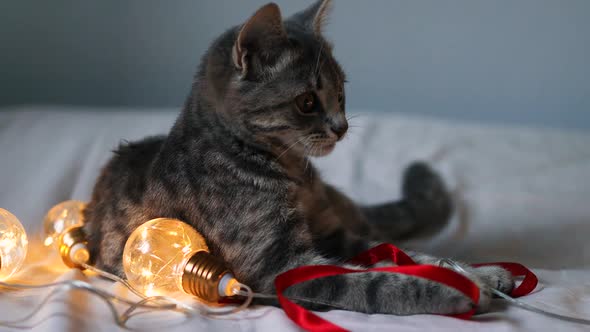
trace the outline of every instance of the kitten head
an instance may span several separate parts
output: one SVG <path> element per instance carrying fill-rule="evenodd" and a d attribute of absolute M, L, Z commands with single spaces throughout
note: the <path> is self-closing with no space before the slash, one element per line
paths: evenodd
<path fill-rule="evenodd" d="M 332 55 L 332 47 L 323 37 L 321 33 L 331 2 L 327 0 L 322 0 L 283 21 L 278 5 L 271 3 L 263 6 L 241 26 L 231 30 L 214 43 L 206 59 L 206 79 L 210 88 L 209 97 L 215 105 L 216 110 L 230 127 L 244 137 L 266 146 L 275 152 L 282 153 L 286 150 L 300 154 L 316 156 L 326 155 L 332 151 L 337 141 L 341 140 L 348 128 L 345 112 L 344 73 Z"/>

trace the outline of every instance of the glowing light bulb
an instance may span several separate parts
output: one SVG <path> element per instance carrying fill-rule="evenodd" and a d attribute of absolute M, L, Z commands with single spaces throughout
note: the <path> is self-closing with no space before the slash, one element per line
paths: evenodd
<path fill-rule="evenodd" d="M 215 303 L 221 297 L 234 295 L 233 289 L 239 284 L 230 271 L 224 266 L 223 262 L 210 254 L 204 238 L 195 230 L 184 222 L 174 219 L 159 218 L 146 222 L 135 230 L 128 239 L 125 246 L 123 256 L 123 267 L 129 283 L 135 288 L 148 296 L 161 295 L 173 295 L 182 292 L 194 295 L 205 301 Z"/>
<path fill-rule="evenodd" d="M 84 223 L 83 212 L 86 204 L 80 201 L 70 200 L 56 205 L 49 210 L 43 221 L 45 238 L 44 245 L 54 247 L 59 253 L 64 263 L 69 267 L 84 269 L 80 263 L 89 263 L 90 259 L 90 255 L 87 246 L 87 240 L 82 228 Z"/>
<path fill-rule="evenodd" d="M 83 223 L 83 210 L 86 204 L 80 201 L 70 200 L 58 204 L 52 207 L 45 216 L 43 223 L 44 235 L 45 235 L 44 244 L 46 246 L 58 245 L 58 240 L 61 234 L 70 227 L 81 226 Z"/>
<path fill-rule="evenodd" d="M 12 214 L 6 210 L 0 208 L 0 281 L 5 280 L 14 274 L 22 265 L 26 256 L 28 243 L 26 233 L 20 221 Z"/>

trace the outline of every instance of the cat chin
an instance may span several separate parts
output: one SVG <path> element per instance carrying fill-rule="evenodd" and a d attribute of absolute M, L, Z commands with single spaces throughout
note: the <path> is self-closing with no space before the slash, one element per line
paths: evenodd
<path fill-rule="evenodd" d="M 334 150 L 336 143 L 336 142 L 332 143 L 329 143 L 316 146 L 315 146 L 308 151 L 307 155 L 309 156 L 316 157 L 320 157 L 325 156 L 329 154 Z"/>

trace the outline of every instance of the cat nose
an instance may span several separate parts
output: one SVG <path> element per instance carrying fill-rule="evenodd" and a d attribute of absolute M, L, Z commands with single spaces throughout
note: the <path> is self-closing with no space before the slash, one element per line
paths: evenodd
<path fill-rule="evenodd" d="M 348 123 L 345 121 L 335 121 L 330 124 L 330 130 L 335 134 L 338 136 L 338 140 L 340 140 L 348 130 Z"/>

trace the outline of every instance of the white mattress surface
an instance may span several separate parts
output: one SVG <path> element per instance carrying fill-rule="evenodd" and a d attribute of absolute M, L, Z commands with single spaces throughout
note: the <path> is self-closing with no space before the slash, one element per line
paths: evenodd
<path fill-rule="evenodd" d="M 334 184 L 355 199 L 364 203 L 375 203 L 398 198 L 401 173 L 407 164 L 416 159 L 428 161 L 443 174 L 454 193 L 458 207 L 452 222 L 438 235 L 402 244 L 439 256 L 452 257 L 470 262 L 513 261 L 525 264 L 540 277 L 541 286 L 532 294 L 521 299 L 526 302 L 559 313 L 590 318 L 590 135 L 582 132 L 567 132 L 550 129 L 460 124 L 431 119 L 364 113 L 359 110 L 348 136 L 330 156 L 316 161 L 326 181 Z M 71 279 L 85 280 L 123 296 L 128 295 L 121 286 L 64 267 L 40 245 L 41 222 L 46 210 L 60 201 L 71 199 L 88 200 L 99 170 L 122 139 L 133 140 L 149 135 L 167 133 L 178 112 L 159 109 L 154 110 L 104 109 L 99 108 L 22 106 L 0 111 L 0 205 L 17 215 L 27 230 L 31 242 L 26 264 L 13 281 L 40 283 Z M 370 315 L 334 310 L 320 315 L 348 329 L 359 331 L 421 331 L 433 329 L 456 331 L 589 331 L 590 327 L 563 322 L 504 304 L 502 300 L 495 300 L 492 312 L 466 321 L 431 315 L 406 316 Z M 108 309 L 99 299 L 81 291 L 69 291 L 52 298 L 39 313 L 21 325 L 40 331 L 114 331 L 117 327 Z M 257 307 L 222 320 L 197 317 L 187 320 L 176 315 L 164 314 L 134 320 L 132 325 L 141 329 L 156 328 L 183 331 L 210 330 L 261 331 L 298 330 L 279 308 Z M 26 316 L 48 291 L 38 292 L 31 296 L 2 290 L 0 294 L 0 320 L 12 320 Z"/>

